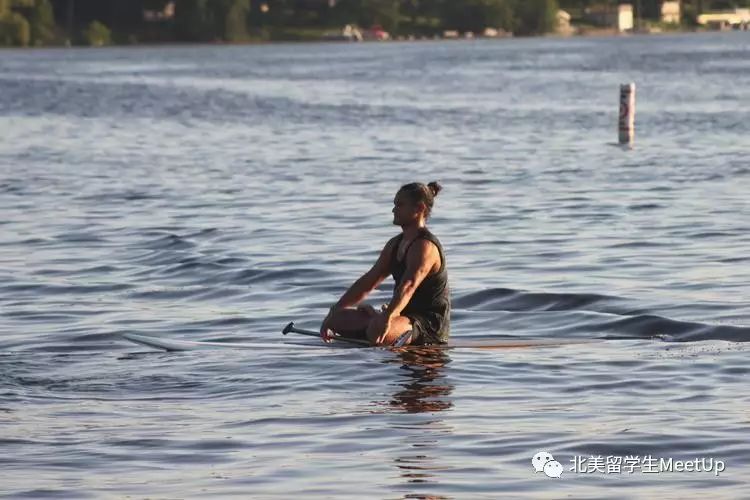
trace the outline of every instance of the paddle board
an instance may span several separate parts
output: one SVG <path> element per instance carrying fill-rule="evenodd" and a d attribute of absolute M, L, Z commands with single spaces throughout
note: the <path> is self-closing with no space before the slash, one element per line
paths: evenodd
<path fill-rule="evenodd" d="M 124 338 L 134 343 L 150 347 L 161 349 L 168 351 L 186 351 L 206 349 L 226 348 L 235 349 L 256 349 L 266 347 L 278 347 L 279 343 L 234 343 L 179 340 L 168 339 L 164 338 L 130 333 L 122 335 Z M 300 344 L 282 344 L 285 345 L 291 345 L 300 346 Z"/>
<path fill-rule="evenodd" d="M 413 348 L 424 349 L 501 349 L 557 346 L 598 342 L 598 339 L 569 339 L 565 340 L 545 339 L 504 339 L 500 340 L 476 341 L 455 339 L 446 345 L 420 346 L 407 346 L 399 349 Z M 235 343 L 176 340 L 137 334 L 123 334 L 124 338 L 134 343 L 168 351 L 186 351 L 223 348 L 236 349 L 257 349 L 261 347 L 280 347 L 275 343 Z M 305 347 L 317 346 L 318 344 L 307 345 L 299 344 L 281 344 L 286 346 Z M 319 347 L 326 347 L 327 344 L 320 343 Z"/>

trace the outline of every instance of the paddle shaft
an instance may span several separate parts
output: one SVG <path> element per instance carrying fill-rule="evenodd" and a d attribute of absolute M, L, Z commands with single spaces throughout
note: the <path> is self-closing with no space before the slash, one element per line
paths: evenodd
<path fill-rule="evenodd" d="M 286 326 L 282 332 L 285 336 L 288 333 L 296 333 L 302 335 L 311 336 L 320 338 L 320 333 L 311 330 L 307 330 L 295 327 L 293 321 Z M 366 341 L 357 339 L 351 339 L 338 335 L 334 335 L 333 338 L 338 341 L 346 342 L 362 346 L 370 346 L 370 343 Z"/>

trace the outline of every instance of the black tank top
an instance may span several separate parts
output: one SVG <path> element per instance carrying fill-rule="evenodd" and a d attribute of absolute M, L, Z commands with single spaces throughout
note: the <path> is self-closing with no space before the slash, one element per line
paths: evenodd
<path fill-rule="evenodd" d="M 406 264 L 409 247 L 418 239 L 425 239 L 436 245 L 440 254 L 441 264 L 438 271 L 428 276 L 423 280 L 402 312 L 405 316 L 418 315 L 423 319 L 424 325 L 430 331 L 426 333 L 441 342 L 447 342 L 450 328 L 450 294 L 446 264 L 443 248 L 438 239 L 426 228 L 421 228 L 419 235 L 405 248 L 403 261 L 398 261 L 398 248 L 403 239 L 403 233 L 395 238 L 391 259 L 391 270 L 396 286 L 400 285 L 406 270 Z"/>

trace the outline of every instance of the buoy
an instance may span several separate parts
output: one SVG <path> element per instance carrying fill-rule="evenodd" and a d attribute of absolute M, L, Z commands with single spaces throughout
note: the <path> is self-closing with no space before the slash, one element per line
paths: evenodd
<path fill-rule="evenodd" d="M 620 102 L 619 125 L 619 144 L 632 144 L 634 140 L 635 103 L 635 83 L 620 85 Z"/>

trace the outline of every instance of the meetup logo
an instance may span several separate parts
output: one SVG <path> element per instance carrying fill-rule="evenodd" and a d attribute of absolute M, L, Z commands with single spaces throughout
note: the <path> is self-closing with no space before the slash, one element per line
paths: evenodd
<path fill-rule="evenodd" d="M 556 461 L 550 453 L 542 451 L 535 454 L 531 461 L 536 473 L 543 472 L 550 478 L 557 478 L 561 477 L 563 470 L 563 466 L 560 462 Z"/>

